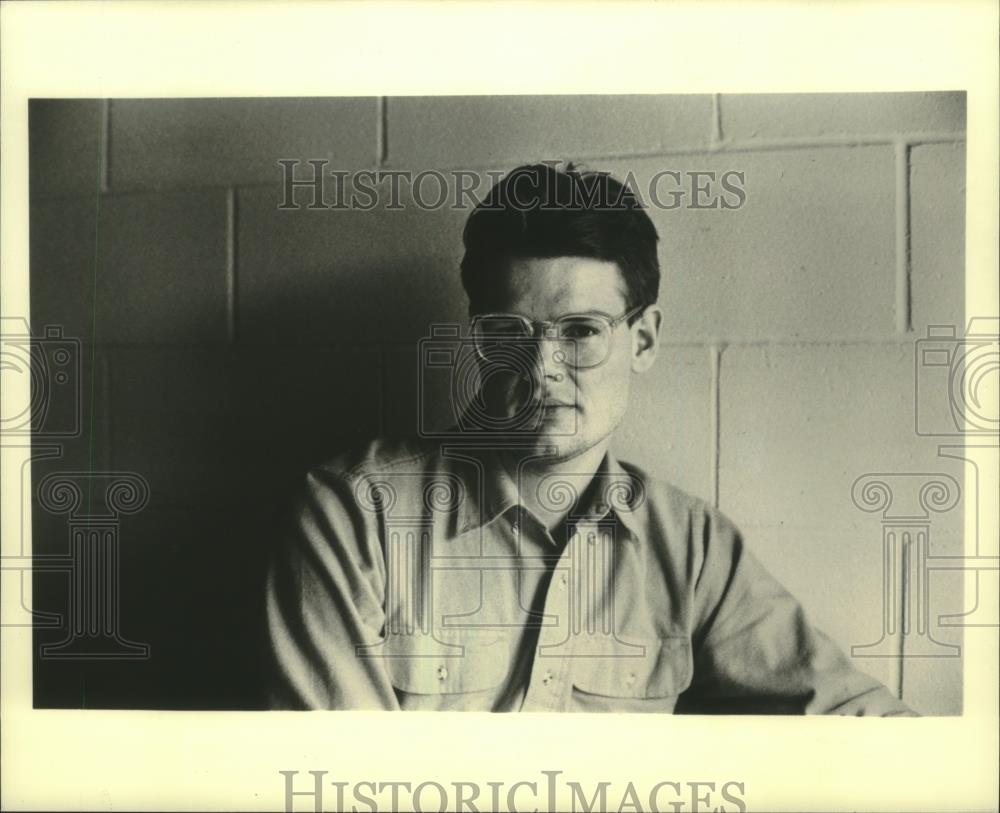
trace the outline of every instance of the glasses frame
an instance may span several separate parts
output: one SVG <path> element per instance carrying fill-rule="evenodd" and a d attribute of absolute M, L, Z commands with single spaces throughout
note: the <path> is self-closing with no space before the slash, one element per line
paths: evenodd
<path fill-rule="evenodd" d="M 639 305 L 615 317 L 599 312 L 582 312 L 566 314 L 554 320 L 532 320 L 522 315 L 504 312 L 492 312 L 474 315 L 470 321 L 470 333 L 477 356 L 484 360 L 489 360 L 480 348 L 476 333 L 476 325 L 483 320 L 491 318 L 504 318 L 517 320 L 525 326 L 526 334 L 517 340 L 524 341 L 559 340 L 557 328 L 559 324 L 572 319 L 587 318 L 599 319 L 607 325 L 611 334 L 622 323 L 645 310 L 647 306 Z M 566 363 L 577 369 L 586 369 L 598 366 L 602 363 L 603 359 L 592 364 L 584 365 Z"/>

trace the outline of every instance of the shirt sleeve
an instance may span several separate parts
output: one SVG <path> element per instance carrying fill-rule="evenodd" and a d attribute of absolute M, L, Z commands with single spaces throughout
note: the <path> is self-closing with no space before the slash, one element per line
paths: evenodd
<path fill-rule="evenodd" d="M 320 469 L 309 474 L 270 565 L 265 589 L 270 661 L 269 680 L 270 707 L 277 709 L 399 709 L 399 705 L 382 658 L 359 656 L 357 647 L 378 644 L 384 624 L 385 563 L 373 516 L 358 506 L 349 483 L 339 476 Z"/>
<path fill-rule="evenodd" d="M 695 532 L 702 551 L 702 564 L 694 589 L 694 679 L 678 704 L 677 712 L 714 713 L 880 715 L 917 715 L 876 679 L 855 668 L 837 645 L 809 622 L 802 607 L 747 549 L 740 533 L 719 511 L 706 511 L 702 527 Z"/>

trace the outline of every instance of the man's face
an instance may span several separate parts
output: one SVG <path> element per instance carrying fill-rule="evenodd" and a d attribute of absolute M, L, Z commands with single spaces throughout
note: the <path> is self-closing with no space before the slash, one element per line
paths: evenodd
<path fill-rule="evenodd" d="M 648 369 L 655 357 L 660 318 L 659 308 L 651 307 L 630 327 L 624 320 L 612 329 L 607 357 L 595 367 L 577 368 L 561 355 L 556 341 L 538 341 L 539 362 L 529 380 L 505 379 L 506 413 L 513 414 L 524 407 L 525 398 L 533 398 L 539 410 L 535 415 L 538 428 L 533 440 L 538 449 L 549 448 L 555 461 L 567 461 L 606 441 L 622 419 L 627 408 L 632 374 Z M 568 314 L 603 314 L 615 319 L 626 311 L 626 288 L 616 263 L 581 257 L 559 257 L 512 260 L 499 290 L 494 310 L 523 316 L 533 321 L 553 321 Z"/>

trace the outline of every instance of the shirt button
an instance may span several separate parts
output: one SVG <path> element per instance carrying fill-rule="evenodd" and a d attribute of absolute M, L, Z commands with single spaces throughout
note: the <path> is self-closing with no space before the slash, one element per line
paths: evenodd
<path fill-rule="evenodd" d="M 625 685 L 630 688 L 635 685 L 637 678 L 636 674 L 630 673 L 625 679 Z"/>
<path fill-rule="evenodd" d="M 542 677 L 542 683 L 547 686 L 552 682 L 554 676 L 551 670 L 546 670 Z"/>
<path fill-rule="evenodd" d="M 448 669 L 444 666 L 439 666 L 437 670 L 437 677 L 439 681 L 443 681 L 447 679 L 448 675 Z"/>
<path fill-rule="evenodd" d="M 566 574 L 562 573 L 559 578 L 559 586 L 564 589 L 566 588 L 568 582 L 568 578 Z"/>

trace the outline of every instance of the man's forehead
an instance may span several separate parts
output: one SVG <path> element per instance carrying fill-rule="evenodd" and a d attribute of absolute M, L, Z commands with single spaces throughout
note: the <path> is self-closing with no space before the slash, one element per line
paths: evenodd
<path fill-rule="evenodd" d="M 520 258 L 511 260 L 505 271 L 501 291 L 508 304 L 528 304 L 569 311 L 594 309 L 616 311 L 621 309 L 626 299 L 626 288 L 623 277 L 616 263 L 592 258 L 567 256 L 547 258 Z"/>

